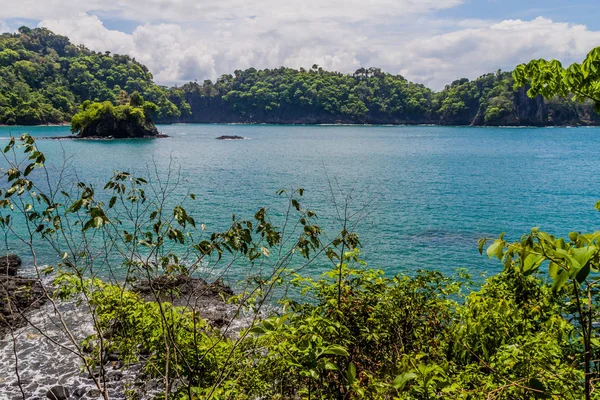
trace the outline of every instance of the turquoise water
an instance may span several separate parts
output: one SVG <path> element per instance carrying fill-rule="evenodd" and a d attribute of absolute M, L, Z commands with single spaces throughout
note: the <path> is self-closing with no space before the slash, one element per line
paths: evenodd
<path fill-rule="evenodd" d="M 520 128 L 325 126 L 198 125 L 171 125 L 158 128 L 172 138 L 155 140 L 94 141 L 40 140 L 38 146 L 50 161 L 60 162 L 65 154 L 81 180 L 101 186 L 115 169 L 145 174 L 146 168 L 154 164 L 163 172 L 171 166 L 180 169 L 182 181 L 175 195 L 180 196 L 191 190 L 199 199 L 192 208 L 196 220 L 214 231 L 226 228 L 233 214 L 250 218 L 259 207 L 266 206 L 276 215 L 281 215 L 282 201 L 275 193 L 280 188 L 306 188 L 304 204 L 318 212 L 320 221 L 331 237 L 339 227 L 329 185 L 334 186 L 338 202 L 343 200 L 337 189 L 352 193 L 351 212 L 365 208 L 355 229 L 362 239 L 364 257 L 370 265 L 393 273 L 424 268 L 449 272 L 463 266 L 473 272 L 496 271 L 500 268 L 477 253 L 477 238 L 505 233 L 514 240 L 534 226 L 563 235 L 571 230 L 584 231 L 600 228 L 600 214 L 592 207 L 600 197 L 600 128 Z M 29 132 L 35 137 L 69 135 L 69 127 L 0 127 L 0 137 Z M 240 141 L 215 141 L 219 135 L 240 135 L 251 139 Z M 55 262 L 50 251 L 41 251 L 50 263 Z M 17 242 L 11 242 L 12 251 L 21 251 Z M 312 267 L 315 273 L 324 268 L 324 263 Z"/>

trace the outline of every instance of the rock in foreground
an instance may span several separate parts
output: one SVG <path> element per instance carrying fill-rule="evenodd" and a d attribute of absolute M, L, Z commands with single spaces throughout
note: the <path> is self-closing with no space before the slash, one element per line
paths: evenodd
<path fill-rule="evenodd" d="M 8 255 L 4 255 L 0 256 L 0 275 L 4 275 L 15 276 L 19 267 L 21 266 L 22 262 L 19 256 L 12 254 Z"/>
<path fill-rule="evenodd" d="M 7 332 L 23 325 L 25 321 L 22 315 L 41 306 L 46 300 L 43 286 L 39 280 L 7 275 L 0 275 L 0 339 Z"/>
<path fill-rule="evenodd" d="M 224 303 L 223 299 L 231 296 L 235 293 L 220 281 L 216 281 L 211 284 L 200 278 L 196 278 L 185 275 L 180 275 L 176 277 L 164 275 L 150 281 L 146 281 L 139 284 L 133 290 L 138 293 L 147 301 L 155 301 L 159 300 L 169 302 L 176 306 L 184 306 L 197 310 L 201 315 L 215 326 L 220 328 L 227 323 L 227 316 L 229 309 L 228 305 Z"/>
<path fill-rule="evenodd" d="M 67 400 L 70 396 L 69 390 L 66 388 L 62 386 L 55 386 L 49 390 L 46 396 L 48 399 L 53 400 Z"/>

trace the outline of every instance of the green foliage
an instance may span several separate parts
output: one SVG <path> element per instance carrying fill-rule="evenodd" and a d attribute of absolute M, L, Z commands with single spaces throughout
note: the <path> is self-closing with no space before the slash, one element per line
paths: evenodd
<path fill-rule="evenodd" d="M 598 332 L 593 326 L 598 317 L 597 304 L 600 292 L 597 285 L 600 281 L 597 276 L 600 271 L 600 232 L 585 234 L 573 232 L 566 238 L 559 238 L 534 228 L 531 233 L 523 236 L 519 242 L 507 243 L 502 236 L 487 248 L 487 253 L 490 258 L 494 257 L 503 262 L 506 270 L 527 276 L 537 273 L 543 266 L 547 267 L 548 274 L 552 281 L 551 289 L 553 294 L 565 296 L 566 314 L 576 316 L 573 323 L 580 351 L 583 355 L 583 361 L 585 372 L 585 397 L 590 400 L 592 392 L 592 380 L 598 375 L 591 370 L 596 366 L 593 360 L 599 352 L 598 345 Z M 480 251 L 483 250 L 484 239 L 480 243 Z"/>
<path fill-rule="evenodd" d="M 528 63 L 517 66 L 513 74 L 516 86 L 529 86 L 528 96 L 542 95 L 546 98 L 552 98 L 556 96 L 567 97 L 571 96 L 581 102 L 591 99 L 594 103 L 596 111 L 600 113 L 600 46 L 590 51 L 582 63 L 574 63 L 565 69 L 558 60 L 547 61 L 543 59 L 533 60 Z"/>
<path fill-rule="evenodd" d="M 117 352 L 126 364 L 144 361 L 144 368 L 150 376 L 160 376 L 168 373 L 186 378 L 203 387 L 211 387 L 215 382 L 220 370 L 225 364 L 227 353 L 232 350 L 232 342 L 222 337 L 219 331 L 212 327 L 194 311 L 184 307 L 175 307 L 169 303 L 146 302 L 139 295 L 115 285 L 108 285 L 97 279 L 83 281 L 73 274 L 63 274 L 54 281 L 59 289 L 57 295 L 64 299 L 79 294 L 85 293 L 87 297 L 87 304 L 93 308 L 96 316 L 95 327 L 96 333 L 84 339 L 82 345 L 94 350 L 89 356 L 89 363 L 94 364 L 102 359 L 100 352 Z M 180 354 L 173 361 L 166 355 L 175 348 L 169 346 L 176 346 Z M 165 331 L 172 337 L 170 343 L 164 340 Z"/>

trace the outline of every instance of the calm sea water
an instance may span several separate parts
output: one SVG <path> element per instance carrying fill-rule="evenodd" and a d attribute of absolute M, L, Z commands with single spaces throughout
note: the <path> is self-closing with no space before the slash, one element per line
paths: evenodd
<path fill-rule="evenodd" d="M 39 140 L 38 145 L 49 161 L 59 164 L 65 156 L 83 181 L 100 185 L 117 169 L 144 175 L 149 166 L 165 173 L 169 168 L 180 169 L 181 183 L 174 196 L 181 196 L 191 190 L 199 200 L 191 207 L 196 221 L 206 224 L 209 231 L 227 228 L 233 214 L 250 218 L 259 207 L 266 206 L 281 220 L 283 202 L 275 193 L 280 188 L 305 188 L 304 205 L 318 212 L 320 222 L 332 237 L 340 227 L 333 199 L 339 204 L 345 202 L 342 193 L 351 194 L 350 212 L 358 213 L 356 231 L 362 239 L 364 257 L 371 266 L 394 273 L 419 269 L 432 269 L 450 272 L 462 266 L 476 273 L 501 269 L 477 252 L 477 238 L 505 233 L 514 240 L 535 226 L 563 236 L 570 231 L 590 231 L 600 228 L 600 213 L 594 210 L 594 203 L 600 199 L 600 128 L 552 129 L 520 128 L 322 126 L 171 125 L 158 128 L 172 138 L 157 140 L 88 141 Z M 69 135 L 69 127 L 0 127 L 0 138 L 29 132 L 35 137 Z M 241 135 L 251 140 L 222 141 L 214 139 L 222 135 Z M 51 263 L 57 261 L 49 249 L 42 249 L 39 255 Z M 326 268 L 325 264 L 315 264 L 310 271 L 316 273 Z M 10 241 L 13 252 L 22 251 L 18 242 Z"/>

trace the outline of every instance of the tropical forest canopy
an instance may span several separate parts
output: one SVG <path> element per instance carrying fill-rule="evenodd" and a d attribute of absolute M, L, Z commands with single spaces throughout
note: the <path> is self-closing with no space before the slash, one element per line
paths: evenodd
<path fill-rule="evenodd" d="M 498 71 L 471 81 L 464 79 L 456 80 L 437 93 L 422 85 L 410 82 L 400 75 L 393 75 L 376 68 L 361 68 L 352 74 L 326 71 L 317 65 L 307 69 L 280 68 L 259 70 L 251 68 L 222 76 L 215 81 L 193 82 L 172 88 L 156 85 L 148 69 L 130 56 L 92 51 L 46 29 L 21 27 L 16 34 L 6 33 L 0 36 L 0 123 L 33 125 L 68 122 L 84 101 L 109 102 L 115 105 L 128 105 L 131 94 L 138 91 L 149 104 L 152 119 L 158 122 L 341 123 L 369 123 L 414 124 L 429 123 L 455 125 L 583 125 L 600 123 L 600 118 L 593 111 L 593 103 L 581 103 L 569 97 L 554 97 L 548 100 L 527 97 L 525 89 L 514 89 L 514 79 L 509 72 Z"/>

